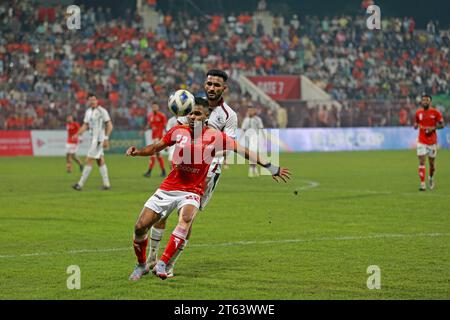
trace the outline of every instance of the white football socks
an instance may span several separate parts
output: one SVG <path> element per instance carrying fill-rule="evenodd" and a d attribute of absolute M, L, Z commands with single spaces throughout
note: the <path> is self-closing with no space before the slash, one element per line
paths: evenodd
<path fill-rule="evenodd" d="M 110 180 L 109 182 L 108 172 L 106 164 L 105 164 L 101 166 L 100 165 L 99 170 L 103 180 L 103 185 L 106 187 L 110 187 Z"/>
<path fill-rule="evenodd" d="M 89 176 L 92 169 L 92 166 L 86 165 L 85 166 L 82 173 L 81 177 L 78 183 L 79 186 L 82 187 L 83 187 L 85 183 Z"/>
<path fill-rule="evenodd" d="M 150 233 L 150 251 L 148 259 L 148 262 L 155 261 L 157 261 L 157 257 L 160 243 L 164 233 L 165 229 L 160 229 L 152 227 Z"/>

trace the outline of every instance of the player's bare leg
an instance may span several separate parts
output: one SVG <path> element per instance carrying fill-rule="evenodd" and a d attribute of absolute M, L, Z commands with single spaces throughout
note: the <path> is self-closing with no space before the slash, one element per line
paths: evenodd
<path fill-rule="evenodd" d="M 134 281 L 139 280 L 143 276 L 149 273 L 149 268 L 146 262 L 146 258 L 148 241 L 148 232 L 151 227 L 160 219 L 160 215 L 148 208 L 144 207 L 141 212 L 134 229 L 133 245 L 136 257 L 138 262 L 129 279 Z"/>
<path fill-rule="evenodd" d="M 84 168 L 81 161 L 77 155 L 75 154 L 71 154 L 73 160 L 78 164 L 80 171 L 81 172 L 82 172 Z"/>
<path fill-rule="evenodd" d="M 214 177 L 210 176 L 206 178 L 207 189 L 201 200 L 201 210 L 205 210 L 204 209 L 211 198 L 217 184 L 220 175 L 215 173 Z M 176 263 L 180 256 L 183 252 L 185 248 L 188 244 L 192 231 L 192 223 L 186 239 L 186 240 L 179 248 L 175 253 L 172 258 L 167 265 L 166 269 L 167 271 L 167 277 L 170 278 L 174 276 L 174 268 Z M 214 179 L 214 183 L 210 183 L 211 179 Z M 160 228 L 163 228 L 163 226 L 159 225 Z M 165 229 L 165 224 L 164 227 Z"/>
<path fill-rule="evenodd" d="M 420 186 L 419 191 L 426 191 L 425 176 L 426 178 L 426 157 L 425 155 L 423 156 L 419 156 L 419 169 L 418 169 L 420 180 Z"/>
<path fill-rule="evenodd" d="M 68 153 L 66 155 L 66 169 L 67 173 L 71 173 L 72 171 L 72 164 L 71 155 L 72 154 Z"/>
<path fill-rule="evenodd" d="M 102 155 L 100 159 L 97 159 L 97 163 L 99 168 L 99 171 L 102 177 L 103 183 L 102 191 L 103 190 L 108 190 L 112 187 L 111 186 L 108 175 L 108 170 L 103 156 Z"/>
<path fill-rule="evenodd" d="M 435 168 L 435 158 L 433 157 L 428 157 L 429 165 L 429 179 L 428 177 L 429 182 L 429 186 L 430 190 L 433 190 L 435 186 L 434 178 Z"/>
<path fill-rule="evenodd" d="M 177 225 L 172 234 L 161 258 L 158 262 L 155 267 L 155 272 L 157 276 L 164 280 L 168 277 L 167 272 L 167 266 L 172 258 L 179 248 L 186 240 L 188 236 L 189 230 L 194 220 L 196 214 L 198 210 L 194 205 L 186 205 L 181 208 L 179 216 L 179 220 Z"/>
<path fill-rule="evenodd" d="M 156 156 L 161 169 L 161 177 L 166 177 L 166 172 L 165 167 L 164 160 L 160 153 L 158 153 L 160 152 L 156 153 Z"/>

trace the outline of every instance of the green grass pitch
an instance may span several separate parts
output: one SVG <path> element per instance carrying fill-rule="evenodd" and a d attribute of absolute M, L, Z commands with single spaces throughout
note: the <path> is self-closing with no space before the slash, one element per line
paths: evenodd
<path fill-rule="evenodd" d="M 97 168 L 93 170 L 84 190 L 78 193 L 69 187 L 79 179 L 79 173 L 65 174 L 65 160 L 61 158 L 0 158 L 0 299 L 315 299 L 450 299 L 450 150 L 440 150 L 437 160 L 436 189 L 422 193 L 418 191 L 417 161 L 415 151 L 402 151 L 282 154 L 281 162 L 292 170 L 295 178 L 288 184 L 277 183 L 267 176 L 254 179 L 247 178 L 247 165 L 234 165 L 224 172 L 214 196 L 206 211 L 199 214 L 194 225 L 191 241 L 177 265 L 176 278 L 163 281 L 153 276 L 147 276 L 137 282 L 127 281 L 136 261 L 131 244 L 134 223 L 144 203 L 161 182 L 158 166 L 150 180 L 142 177 L 147 165 L 147 158 L 132 159 L 119 155 L 106 155 L 113 189 L 109 191 L 100 191 L 101 181 Z M 67 270 L 69 265 L 78 265 L 81 271 L 81 290 L 67 290 Z M 372 265 L 380 266 L 381 274 L 381 290 L 367 289 L 367 268 Z M 172 213 L 162 244 L 163 248 L 176 222 L 176 214 Z"/>

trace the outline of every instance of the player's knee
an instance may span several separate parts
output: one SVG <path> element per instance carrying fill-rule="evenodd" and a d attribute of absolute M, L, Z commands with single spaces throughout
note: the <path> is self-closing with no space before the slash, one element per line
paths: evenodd
<path fill-rule="evenodd" d="M 194 212 L 186 212 L 186 211 L 181 213 L 179 221 L 182 224 L 189 225 L 192 221 L 194 216 Z"/>
<path fill-rule="evenodd" d="M 148 230 L 148 226 L 144 223 L 142 221 L 138 221 L 135 225 L 135 229 L 134 230 L 136 235 L 141 235 L 145 234 Z"/>
<path fill-rule="evenodd" d="M 154 228 L 161 229 L 165 229 L 166 225 L 166 220 L 164 219 L 162 219 L 160 220 L 153 225 Z"/>

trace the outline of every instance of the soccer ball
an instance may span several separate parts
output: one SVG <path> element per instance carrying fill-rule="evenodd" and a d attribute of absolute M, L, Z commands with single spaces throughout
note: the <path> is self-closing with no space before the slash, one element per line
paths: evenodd
<path fill-rule="evenodd" d="M 178 90 L 169 97 L 168 103 L 168 107 L 171 112 L 177 116 L 185 116 L 189 114 L 194 106 L 195 102 L 195 98 L 194 98 L 193 94 L 186 90 Z"/>

